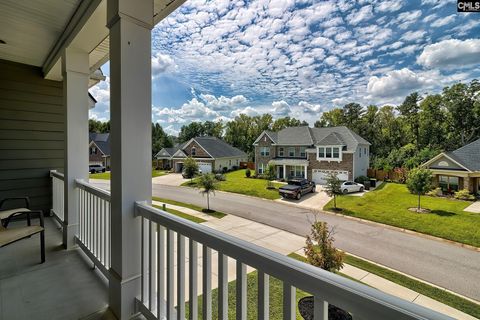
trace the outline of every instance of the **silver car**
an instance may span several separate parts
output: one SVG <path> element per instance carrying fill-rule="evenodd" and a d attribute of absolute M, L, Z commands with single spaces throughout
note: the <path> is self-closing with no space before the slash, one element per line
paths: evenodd
<path fill-rule="evenodd" d="M 344 194 L 356 192 L 363 192 L 365 188 L 363 184 L 357 183 L 353 181 L 346 181 L 342 183 L 341 188 L 341 189 Z"/>

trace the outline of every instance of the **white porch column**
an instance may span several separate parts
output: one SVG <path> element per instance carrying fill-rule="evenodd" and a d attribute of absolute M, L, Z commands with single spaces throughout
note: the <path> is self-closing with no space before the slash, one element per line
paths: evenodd
<path fill-rule="evenodd" d="M 308 173 L 307 165 L 305 165 L 304 168 L 304 178 L 307 179 L 308 179 L 307 171 Z"/>
<path fill-rule="evenodd" d="M 110 29 L 111 123 L 111 204 L 112 211 L 111 226 L 111 279 L 109 285 L 109 304 L 118 319 L 129 319 L 135 312 L 134 298 L 140 295 L 141 253 L 141 219 L 134 216 L 134 201 L 151 201 L 152 190 L 151 185 L 151 94 L 151 29 L 153 25 L 153 0 L 132 1 L 128 0 L 107 0 L 107 25 Z"/>
<path fill-rule="evenodd" d="M 63 88 L 65 112 L 65 147 L 64 170 L 64 214 L 63 243 L 64 247 L 68 249 L 75 245 L 74 237 L 78 228 L 78 209 L 75 188 L 75 179 L 88 179 L 88 113 L 89 107 L 88 92 L 89 70 L 89 59 L 88 52 L 81 51 L 73 48 L 66 48 L 63 54 L 62 61 Z"/>
<path fill-rule="evenodd" d="M 284 163 L 283 168 L 283 178 L 286 179 L 287 179 L 286 169 L 286 165 Z"/>

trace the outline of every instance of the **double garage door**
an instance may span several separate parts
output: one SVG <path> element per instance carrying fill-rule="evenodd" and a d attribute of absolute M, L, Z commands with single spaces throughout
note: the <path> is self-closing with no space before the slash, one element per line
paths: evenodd
<path fill-rule="evenodd" d="M 198 162 L 197 165 L 198 163 L 199 170 L 203 173 L 211 173 L 212 171 L 212 164 L 210 163 Z"/>
<path fill-rule="evenodd" d="M 312 170 L 312 180 L 317 184 L 322 185 L 326 184 L 326 180 L 329 174 L 333 173 L 336 174 L 339 180 L 344 181 L 348 180 L 348 171 L 329 170 L 313 169 Z"/>

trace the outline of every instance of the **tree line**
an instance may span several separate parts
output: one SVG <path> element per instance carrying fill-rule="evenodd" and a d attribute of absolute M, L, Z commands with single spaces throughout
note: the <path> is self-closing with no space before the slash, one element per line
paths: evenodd
<path fill-rule="evenodd" d="M 480 84 L 476 79 L 468 83 L 458 83 L 446 87 L 438 94 L 422 95 L 417 92 L 410 93 L 400 105 L 366 106 L 353 102 L 323 113 L 313 125 L 316 127 L 346 126 L 371 143 L 371 166 L 378 169 L 390 170 L 398 167 L 413 168 L 426 161 L 442 151 L 450 151 L 480 138 Z M 307 122 L 291 117 L 286 117 L 275 119 L 269 114 L 250 116 L 241 113 L 231 121 L 225 123 L 212 121 L 192 122 L 181 127 L 178 137 L 167 135 L 158 123 L 152 123 L 152 151 L 154 155 L 164 147 L 171 147 L 177 143 L 182 143 L 198 136 L 212 136 L 223 139 L 228 143 L 246 152 L 252 161 L 254 157 L 254 142 L 264 130 L 276 131 L 295 126 L 308 126 Z M 110 122 L 104 123 L 90 119 L 90 132 L 109 132 Z"/>

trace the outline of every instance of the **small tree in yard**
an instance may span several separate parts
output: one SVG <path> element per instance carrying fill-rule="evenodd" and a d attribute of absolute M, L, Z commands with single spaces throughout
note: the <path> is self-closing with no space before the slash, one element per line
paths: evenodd
<path fill-rule="evenodd" d="M 414 169 L 408 173 L 408 177 L 406 183 L 407 183 L 407 187 L 412 194 L 418 194 L 418 202 L 417 211 L 421 211 L 421 196 L 428 192 L 432 189 L 432 174 L 430 170 L 426 169 Z"/>
<path fill-rule="evenodd" d="M 266 173 L 266 179 L 268 180 L 267 184 L 267 188 L 269 189 L 273 189 L 274 187 L 272 181 L 276 178 L 275 167 L 273 164 L 268 164 L 268 166 L 265 173 Z"/>
<path fill-rule="evenodd" d="M 311 234 L 307 236 L 306 245 L 304 248 L 305 255 L 309 264 L 319 267 L 330 272 L 337 271 L 343 267 L 344 253 L 335 248 L 333 244 L 334 242 L 334 229 L 329 229 L 326 222 L 316 221 L 311 225 Z"/>
<path fill-rule="evenodd" d="M 196 160 L 191 157 L 187 157 L 184 162 L 183 167 L 183 171 L 185 172 L 185 176 L 190 179 L 192 180 L 199 171 L 199 168 L 197 163 Z"/>
<path fill-rule="evenodd" d="M 324 190 L 327 194 L 328 196 L 333 197 L 334 203 L 334 209 L 337 210 L 337 205 L 336 200 L 337 196 L 342 194 L 341 185 L 342 184 L 336 174 L 332 173 L 330 173 L 327 177 L 325 187 L 324 185 Z"/>
<path fill-rule="evenodd" d="M 201 190 L 200 192 L 204 195 L 208 196 L 207 197 L 207 210 L 210 211 L 209 202 L 209 197 L 210 193 L 215 193 L 216 190 L 218 190 L 218 182 L 213 174 L 203 174 L 205 175 L 201 175 L 198 182 L 198 186 Z"/>
<path fill-rule="evenodd" d="M 245 172 L 246 177 L 249 178 L 250 178 L 251 174 L 251 171 L 248 167 Z"/>

